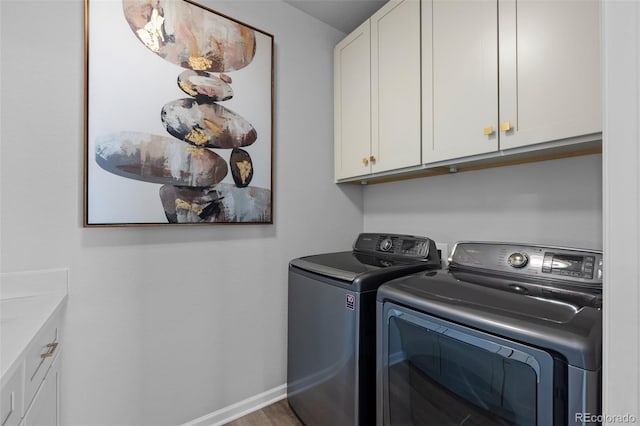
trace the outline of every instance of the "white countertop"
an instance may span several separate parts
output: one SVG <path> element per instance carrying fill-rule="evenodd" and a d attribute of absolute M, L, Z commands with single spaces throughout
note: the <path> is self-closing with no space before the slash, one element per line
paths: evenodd
<path fill-rule="evenodd" d="M 12 370 L 17 367 L 18 361 L 38 332 L 52 315 L 62 308 L 67 299 L 68 277 L 68 270 L 64 269 L 57 270 L 11 273 L 4 273 L 0 275 L 0 378 L 6 379 L 5 373 L 11 374 Z"/>

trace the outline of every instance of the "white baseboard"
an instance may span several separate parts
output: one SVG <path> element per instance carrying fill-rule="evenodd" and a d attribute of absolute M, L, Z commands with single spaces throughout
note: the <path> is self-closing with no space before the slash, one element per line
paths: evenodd
<path fill-rule="evenodd" d="M 249 398 L 218 410 L 214 412 L 183 424 L 180 426 L 216 426 L 223 425 L 239 418 L 254 411 L 256 411 L 266 406 L 286 398 L 286 383 Z"/>

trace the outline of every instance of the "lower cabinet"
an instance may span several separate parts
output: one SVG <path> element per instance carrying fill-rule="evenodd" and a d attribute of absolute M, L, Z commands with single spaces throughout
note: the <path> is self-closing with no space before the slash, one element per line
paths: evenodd
<path fill-rule="evenodd" d="M 3 376 L 0 391 L 0 426 L 58 426 L 60 422 L 60 399 L 62 333 L 61 324 L 61 311 L 59 310 L 48 319 L 42 328 L 36 331 L 33 339 L 17 359 L 14 366 Z"/>
<path fill-rule="evenodd" d="M 1 426 L 18 426 L 22 417 L 24 406 L 23 402 L 24 394 L 24 363 L 22 363 L 14 373 L 4 382 L 0 391 L 0 400 L 1 398 L 0 408 Z"/>
<path fill-rule="evenodd" d="M 21 426 L 59 426 L 60 374 L 60 355 L 58 355 L 51 365 L 40 387 L 25 414 Z"/>

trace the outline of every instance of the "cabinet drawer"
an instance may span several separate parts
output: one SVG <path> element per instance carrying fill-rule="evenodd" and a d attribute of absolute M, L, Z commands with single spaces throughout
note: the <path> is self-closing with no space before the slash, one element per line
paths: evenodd
<path fill-rule="evenodd" d="M 25 365 L 25 403 L 27 408 L 29 405 L 45 376 L 54 359 L 58 354 L 61 349 L 60 320 L 60 315 L 56 313 L 37 335 L 26 354 Z"/>
<path fill-rule="evenodd" d="M 20 366 L 0 389 L 0 418 L 1 426 L 16 426 L 18 425 L 23 414 L 23 409 L 24 363 L 21 363 Z"/>

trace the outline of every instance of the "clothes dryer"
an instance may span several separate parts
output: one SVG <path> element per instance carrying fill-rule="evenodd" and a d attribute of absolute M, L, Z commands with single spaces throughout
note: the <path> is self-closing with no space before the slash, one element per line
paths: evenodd
<path fill-rule="evenodd" d="M 590 250 L 506 243 L 463 242 L 456 244 L 450 257 L 449 270 L 423 272 L 393 280 L 381 286 L 377 294 L 378 342 L 378 410 L 377 421 L 378 425 L 437 426 L 468 424 L 534 426 L 569 425 L 588 425 L 601 411 L 602 323 L 602 252 Z"/>

